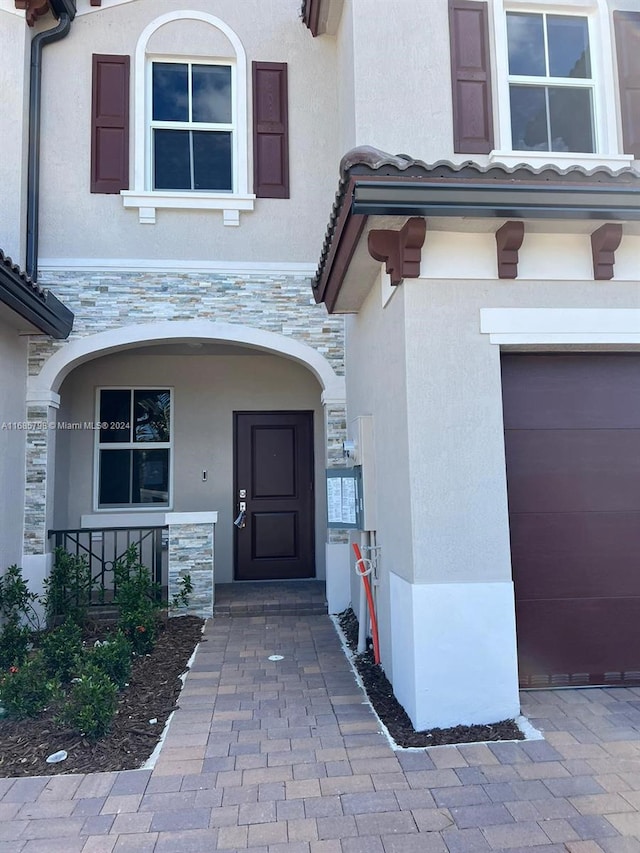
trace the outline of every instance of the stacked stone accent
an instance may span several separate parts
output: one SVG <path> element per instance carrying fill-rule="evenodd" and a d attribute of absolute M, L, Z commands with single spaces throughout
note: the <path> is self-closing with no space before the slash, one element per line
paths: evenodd
<path fill-rule="evenodd" d="M 214 524 L 210 522 L 181 524 L 169 522 L 168 599 L 171 604 L 174 596 L 182 590 L 181 579 L 188 574 L 191 580 L 193 590 L 189 597 L 189 605 L 175 610 L 169 609 L 169 616 L 192 615 L 207 619 L 213 615 L 214 593 Z"/>
<path fill-rule="evenodd" d="M 344 319 L 340 316 L 328 316 L 323 305 L 316 305 L 312 295 L 310 279 L 306 276 L 277 274 L 239 277 L 231 274 L 140 272 L 57 272 L 40 275 L 40 284 L 51 289 L 76 315 L 70 341 L 115 328 L 165 321 L 204 320 L 248 326 L 290 337 L 313 348 L 324 356 L 339 377 L 344 375 Z M 25 554 L 41 554 L 46 552 L 47 450 L 50 438 L 45 432 L 28 436 L 27 485 L 25 520 Z M 342 443 L 346 436 L 346 414 L 342 405 L 327 400 L 326 416 L 327 466 L 342 465 Z M 31 338 L 29 354 L 29 375 L 37 375 L 50 357 L 67 343 L 39 336 Z M 332 531 L 330 541 L 346 541 L 339 531 Z M 45 418 L 47 413 L 38 409 L 30 414 L 33 419 Z"/>
<path fill-rule="evenodd" d="M 55 411 L 45 406 L 27 406 L 26 461 L 25 509 L 25 527 L 24 554 L 43 554 L 46 550 L 46 497 L 47 463 L 51 431 L 48 424 L 55 419 Z"/>

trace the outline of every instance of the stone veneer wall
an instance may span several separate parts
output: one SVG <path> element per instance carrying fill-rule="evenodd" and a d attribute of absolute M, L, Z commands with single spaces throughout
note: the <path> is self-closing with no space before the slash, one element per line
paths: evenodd
<path fill-rule="evenodd" d="M 329 363 L 337 375 L 344 376 L 344 319 L 339 316 L 328 316 L 324 306 L 314 304 L 310 281 L 306 276 L 277 274 L 246 276 L 207 273 L 119 272 L 60 272 L 40 274 L 39 285 L 50 288 L 76 315 L 69 341 L 115 328 L 164 321 L 205 320 L 249 326 L 293 338 L 317 350 Z M 27 503 L 25 515 L 25 554 L 43 554 L 46 550 L 47 453 L 51 430 L 34 430 L 27 433 Z M 342 442 L 346 436 L 346 414 L 342 405 L 328 400 L 326 411 L 327 465 L 342 465 Z M 49 357 L 67 343 L 43 337 L 32 337 L 29 349 L 29 376 L 37 375 Z M 345 541 L 338 531 L 331 531 L 330 541 Z M 31 410 L 29 416 L 37 421 L 44 412 Z"/>
<path fill-rule="evenodd" d="M 214 524 L 210 522 L 169 524 L 168 591 L 169 603 L 181 590 L 181 580 L 185 575 L 189 575 L 193 589 L 189 597 L 189 607 L 181 607 L 179 611 L 170 611 L 169 616 L 192 615 L 207 619 L 213 615 L 214 592 Z"/>

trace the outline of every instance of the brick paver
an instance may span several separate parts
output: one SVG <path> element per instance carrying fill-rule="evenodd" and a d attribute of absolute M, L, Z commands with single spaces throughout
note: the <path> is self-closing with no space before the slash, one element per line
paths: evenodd
<path fill-rule="evenodd" d="M 236 608 L 228 595 L 229 614 L 210 620 L 155 768 L 140 771 L 0 780 L 0 853 L 201 853 L 205 851 L 244 851 L 256 853 L 478 853 L 538 850 L 553 853 L 640 853 L 640 688 L 603 688 L 523 693 L 523 712 L 546 737 L 541 740 L 394 751 L 359 691 L 330 619 L 318 612 L 296 613 L 292 606 L 275 607 L 268 596 L 260 614 L 243 605 Z M 281 662 L 267 660 L 274 653 L 284 656 Z"/>

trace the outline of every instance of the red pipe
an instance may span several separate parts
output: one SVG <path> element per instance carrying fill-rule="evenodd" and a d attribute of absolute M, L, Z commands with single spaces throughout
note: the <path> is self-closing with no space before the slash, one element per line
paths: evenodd
<path fill-rule="evenodd" d="M 371 622 L 374 657 L 374 664 L 380 664 L 380 654 L 377 621 L 374 606 L 370 582 L 369 581 L 368 572 L 365 567 L 360 548 L 358 544 L 354 542 L 352 545 L 356 558 L 356 570 L 360 575 L 362 579 L 367 599 Z M 359 614 L 361 619 L 363 614 Z"/>

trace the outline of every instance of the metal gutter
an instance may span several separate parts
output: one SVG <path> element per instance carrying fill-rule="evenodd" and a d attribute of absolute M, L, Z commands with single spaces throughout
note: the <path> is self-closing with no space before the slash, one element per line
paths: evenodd
<path fill-rule="evenodd" d="M 577 219 L 640 221 L 640 194 L 637 188 L 630 188 L 622 184 L 618 187 L 604 186 L 529 184 L 493 184 L 440 180 L 436 183 L 428 183 L 414 179 L 395 181 L 375 180 L 360 180 L 356 179 L 351 210 L 352 214 L 377 215 L 420 216 L 433 215 L 442 216 Z"/>
<path fill-rule="evenodd" d="M 29 113 L 28 173 L 27 184 L 27 224 L 26 247 L 26 273 L 33 281 L 37 281 L 39 203 L 41 115 L 42 77 L 42 51 L 46 45 L 62 39 L 69 33 L 72 19 L 75 15 L 75 0 L 50 0 L 52 11 L 60 18 L 56 27 L 37 34 L 31 42 Z"/>

